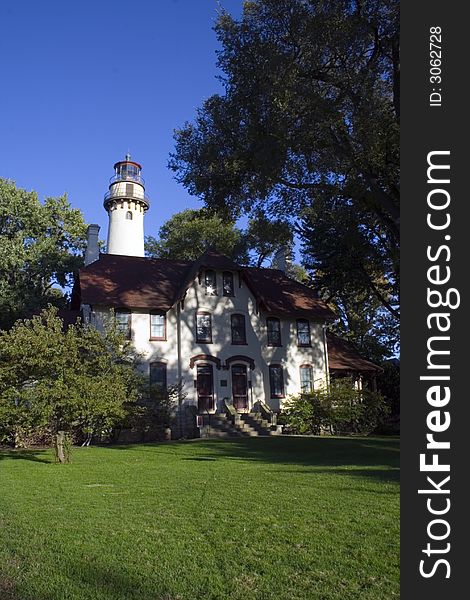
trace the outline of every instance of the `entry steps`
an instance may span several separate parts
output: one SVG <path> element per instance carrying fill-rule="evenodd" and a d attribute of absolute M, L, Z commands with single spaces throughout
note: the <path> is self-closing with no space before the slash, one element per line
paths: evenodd
<path fill-rule="evenodd" d="M 276 426 L 270 425 L 268 421 L 262 418 L 260 414 L 252 412 L 250 413 L 240 413 L 235 423 L 223 413 L 207 414 L 202 415 L 203 426 L 200 428 L 201 437 L 207 437 L 211 438 L 222 437 L 245 437 L 266 436 L 279 435 Z"/>

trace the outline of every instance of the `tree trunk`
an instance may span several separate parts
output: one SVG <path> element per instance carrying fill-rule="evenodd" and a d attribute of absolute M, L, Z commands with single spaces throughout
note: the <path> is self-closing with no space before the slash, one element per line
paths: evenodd
<path fill-rule="evenodd" d="M 70 448 L 69 441 L 67 437 L 67 433 L 64 431 L 58 431 L 55 437 L 55 445 L 56 461 L 62 464 L 70 462 Z"/>

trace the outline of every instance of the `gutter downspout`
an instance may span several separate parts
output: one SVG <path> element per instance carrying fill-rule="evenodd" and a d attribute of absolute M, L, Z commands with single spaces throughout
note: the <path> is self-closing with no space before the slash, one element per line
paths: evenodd
<path fill-rule="evenodd" d="M 328 356 L 327 339 L 327 328 L 328 326 L 326 324 L 322 326 L 323 331 L 324 351 L 325 370 L 326 382 L 327 390 L 329 390 L 330 385 L 329 364 Z"/>
<path fill-rule="evenodd" d="M 178 411 L 179 433 L 180 438 L 183 437 L 182 414 L 182 370 L 181 347 L 181 303 L 177 302 L 176 308 L 177 324 L 177 366 L 178 388 Z"/>

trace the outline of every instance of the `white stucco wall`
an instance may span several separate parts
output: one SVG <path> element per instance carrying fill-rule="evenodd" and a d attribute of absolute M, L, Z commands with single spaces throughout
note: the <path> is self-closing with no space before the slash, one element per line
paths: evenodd
<path fill-rule="evenodd" d="M 311 348 L 297 347 L 296 318 L 281 318 L 281 347 L 267 347 L 266 317 L 278 315 L 257 314 L 255 299 L 244 283 L 239 285 L 238 274 L 234 273 L 234 297 L 222 296 L 222 272 L 217 272 L 217 296 L 206 295 L 204 281 L 199 283 L 197 279 L 189 287 L 181 309 L 181 358 L 182 378 L 187 402 L 197 405 L 197 391 L 194 384 L 198 364 L 212 364 L 214 377 L 214 392 L 215 406 L 220 409 L 223 398 L 232 398 L 231 369 L 224 369 L 227 359 L 237 355 L 247 356 L 254 361 L 254 369 L 250 369 L 248 362 L 241 360 L 231 364 L 246 364 L 248 378 L 252 387 L 248 391 L 249 409 L 258 399 L 266 402 L 275 410 L 279 410 L 282 400 L 270 398 L 269 364 L 280 364 L 283 368 L 285 395 L 300 393 L 300 365 L 311 364 L 313 371 L 314 387 L 324 385 L 326 370 L 324 341 L 322 324 L 310 320 Z M 150 310 L 132 310 L 132 340 L 138 352 L 142 354 L 142 370 L 148 374 L 150 362 L 163 362 L 167 364 L 167 384 L 178 383 L 177 328 L 177 311 L 175 307 L 167 313 L 166 332 L 166 341 L 150 341 Z M 212 318 L 212 343 L 197 343 L 196 338 L 196 315 L 198 311 L 210 313 Z M 235 313 L 245 315 L 246 345 L 232 344 L 231 335 L 231 316 Z M 112 312 L 107 307 L 93 307 L 95 325 L 100 327 L 103 319 Z M 221 369 L 211 362 L 199 360 L 190 368 L 190 359 L 198 355 L 210 355 L 220 359 Z M 227 383 L 226 388 L 220 384 L 224 379 Z"/>
<path fill-rule="evenodd" d="M 109 220 L 107 246 L 107 250 L 109 254 L 125 255 L 130 256 L 144 256 L 144 210 L 141 203 L 129 200 L 124 200 L 113 203 L 108 210 Z M 131 212 L 132 219 L 126 218 L 127 212 Z"/>

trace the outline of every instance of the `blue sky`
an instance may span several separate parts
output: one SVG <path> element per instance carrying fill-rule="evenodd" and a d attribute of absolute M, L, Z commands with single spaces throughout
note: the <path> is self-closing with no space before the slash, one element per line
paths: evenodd
<path fill-rule="evenodd" d="M 67 193 L 72 205 L 82 210 L 88 223 L 95 222 L 101 226 L 100 238 L 106 239 L 107 216 L 102 203 L 114 162 L 123 158 L 129 148 L 133 159 L 142 164 L 146 187 L 152 206 L 146 217 L 145 234 L 155 235 L 160 225 L 174 213 L 189 207 L 199 207 L 202 203 L 188 195 L 183 187 L 177 184 L 167 166 L 168 156 L 174 147 L 173 130 L 194 117 L 196 108 L 209 96 L 221 89 L 215 64 L 217 41 L 212 28 L 221 5 L 237 18 L 242 12 L 242 0 L 135 0 L 131 2 L 104 0 L 3 0 L 0 4 L 0 64 L 3 90 L 0 96 L 0 176 L 14 180 L 19 187 L 37 191 L 40 198 Z"/>

